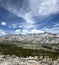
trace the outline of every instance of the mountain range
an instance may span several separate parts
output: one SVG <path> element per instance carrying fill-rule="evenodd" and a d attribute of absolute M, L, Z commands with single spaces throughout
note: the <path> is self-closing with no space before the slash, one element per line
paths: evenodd
<path fill-rule="evenodd" d="M 11 35 L 0 36 L 0 42 L 3 41 L 15 41 L 24 42 L 37 43 L 48 43 L 46 44 L 53 43 L 59 43 L 59 34 L 55 34 L 44 32 L 45 33 L 35 34 L 29 34 L 25 35 L 19 34 L 13 35 L 15 34 Z"/>

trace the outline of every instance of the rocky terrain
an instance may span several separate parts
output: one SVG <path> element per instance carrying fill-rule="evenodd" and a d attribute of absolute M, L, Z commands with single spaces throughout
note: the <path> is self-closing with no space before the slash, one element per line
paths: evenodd
<path fill-rule="evenodd" d="M 16 35 L 10 35 L 0 36 L 0 65 L 59 65 L 59 35 L 58 34 L 54 34 L 48 33 L 44 32 L 46 33 L 36 34 L 30 34 L 24 35 L 20 34 Z"/>
<path fill-rule="evenodd" d="M 24 35 L 20 34 L 16 35 L 10 35 L 2 36 L 0 37 L 0 41 L 4 41 L 2 40 L 7 41 L 19 41 L 24 42 L 37 43 L 59 43 L 59 35 L 57 34 L 53 34 L 45 32 L 46 33 L 36 34 L 30 34 Z"/>
<path fill-rule="evenodd" d="M 37 56 L 33 57 L 29 56 L 31 57 L 24 58 L 20 58 L 14 55 L 10 56 L 11 55 L 0 55 L 0 65 L 59 65 L 59 58 L 55 59 L 57 60 L 52 60 L 52 58 L 50 58 L 47 56 L 44 57 L 44 59 L 41 55 L 39 59 Z"/>

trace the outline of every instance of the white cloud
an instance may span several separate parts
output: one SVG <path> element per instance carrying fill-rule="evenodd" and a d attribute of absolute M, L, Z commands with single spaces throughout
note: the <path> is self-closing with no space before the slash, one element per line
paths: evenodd
<path fill-rule="evenodd" d="M 19 26 L 16 24 L 12 24 L 8 27 L 11 28 L 17 28 Z"/>
<path fill-rule="evenodd" d="M 27 29 L 31 29 L 35 27 L 33 24 L 27 24 L 22 26 L 24 27 L 22 28 Z"/>
<path fill-rule="evenodd" d="M 33 18 L 33 16 L 46 16 L 46 15 L 54 14 L 59 12 L 59 0 L 33 0 L 31 1 L 31 0 L 25 0 L 22 2 L 21 3 L 19 2 L 19 3 L 16 3 L 16 4 L 12 2 L 12 0 L 11 0 L 10 1 L 8 0 L 8 3 L 7 0 L 6 0 L 6 2 L 3 3 L 3 1 L 1 0 L 1 5 L 3 8 L 16 15 L 16 16 L 24 18 L 28 24 L 32 24 L 36 22 Z M 21 3 L 24 5 L 21 5 Z M 13 27 L 16 27 L 16 26 L 13 26 Z M 12 4 L 10 5 L 10 3 Z M 18 1 L 17 1 L 18 2 Z M 26 2 L 27 2 L 27 3 Z M 7 4 L 6 4 L 7 3 Z M 43 18 L 43 17 L 42 18 Z"/>
<path fill-rule="evenodd" d="M 42 1 L 41 5 L 39 7 L 39 14 L 42 15 L 48 15 L 53 14 L 57 12 L 59 7 L 58 3 L 59 1 L 57 0 L 45 0 L 43 1 Z"/>
<path fill-rule="evenodd" d="M 22 2 L 21 2 L 23 5 L 20 5 L 20 1 L 19 3 L 14 4 L 12 1 L 12 0 L 9 1 L 9 0 L 8 1 L 6 0 L 7 1 L 3 3 L 3 1 L 1 0 L 1 6 L 10 12 L 13 12 L 11 13 L 15 14 L 20 17 L 27 18 L 27 16 L 30 17 L 34 16 L 35 15 L 40 15 L 38 16 L 43 15 L 48 15 L 59 12 L 59 0 L 31 0 L 33 1 L 29 0 L 25 0 Z M 11 2 L 11 6 L 10 4 Z M 21 6 L 21 8 L 19 7 Z M 7 4 L 6 5 L 6 3 L 7 3 Z M 28 19 L 29 19 L 30 18 L 28 18 Z M 30 22 L 31 22 L 31 21 L 30 20 Z"/>
<path fill-rule="evenodd" d="M 6 26 L 7 25 L 6 22 L 1 22 L 1 25 Z"/>
<path fill-rule="evenodd" d="M 59 24 L 57 22 L 52 28 L 48 28 L 44 27 L 45 28 L 41 29 L 47 32 L 58 34 L 59 32 Z"/>
<path fill-rule="evenodd" d="M 3 3 L 1 3 L 2 5 L 1 6 L 10 12 L 11 12 L 19 17 L 21 17 L 24 18 L 26 20 L 26 24 L 23 25 L 23 26 L 19 26 L 15 24 L 12 24 L 11 26 L 9 26 L 10 28 L 16 28 L 19 27 L 19 28 L 22 28 L 23 27 L 24 29 L 22 31 L 23 34 L 25 34 L 31 32 L 32 33 L 36 32 L 36 33 L 40 33 L 44 31 L 33 29 L 33 30 L 29 31 L 30 28 L 35 28 L 35 26 L 33 25 L 36 21 L 33 19 L 33 16 L 39 16 L 40 17 L 40 16 L 44 16 L 45 17 L 45 16 L 48 16 L 52 14 L 54 14 L 59 12 L 59 0 L 33 0 L 31 1 L 31 0 L 24 0 L 24 3 L 22 3 L 23 5 L 21 5 L 21 7 L 19 7 L 19 3 L 18 4 L 13 4 L 12 0 L 9 1 L 9 0 L 8 0 L 8 3 L 6 4 L 5 1 L 4 4 Z M 53 28 L 53 29 L 47 29 L 45 31 L 52 31 L 53 32 L 55 29 Z M 17 31 L 17 30 L 15 31 L 16 33 L 20 33 L 20 30 Z M 9 4 L 12 3 L 12 5 Z M 29 4 L 27 5 L 27 3 Z M 5 25 L 5 24 L 2 24 Z M 28 2 L 26 3 L 26 2 Z M 1 0 L 2 1 L 2 0 Z M 6 1 L 7 1 L 7 0 Z M 42 17 L 43 18 L 43 17 Z M 53 29 L 54 29 L 54 30 Z"/>
<path fill-rule="evenodd" d="M 25 29 L 23 29 L 21 33 L 22 34 L 29 34 L 29 30 Z"/>
<path fill-rule="evenodd" d="M 29 13 L 25 13 L 24 17 L 23 17 L 26 21 L 28 24 L 32 24 L 35 23 L 34 19 L 32 19 L 32 15 L 33 16 L 31 12 L 27 12 Z"/>
<path fill-rule="evenodd" d="M 29 34 L 29 30 L 25 29 L 24 29 L 21 31 L 20 29 L 15 29 L 17 30 L 13 31 L 13 34 L 21 34 L 26 35 L 24 34 Z"/>
<path fill-rule="evenodd" d="M 17 22 L 16 24 L 12 24 L 7 27 L 11 28 L 20 28 L 24 27 L 19 24 Z"/>
<path fill-rule="evenodd" d="M 32 30 L 23 29 L 21 33 L 24 34 L 31 34 L 36 33 L 34 34 L 43 33 L 45 32 L 41 30 L 32 29 Z"/>
<path fill-rule="evenodd" d="M 33 29 L 28 33 L 33 33 L 37 34 L 40 33 L 44 33 L 44 31 L 40 30 Z"/>
<path fill-rule="evenodd" d="M 19 28 L 22 28 L 24 26 L 19 26 Z"/>
<path fill-rule="evenodd" d="M 54 26 L 56 27 L 59 26 L 59 24 L 55 24 Z"/>
<path fill-rule="evenodd" d="M 22 30 L 18 29 L 16 30 L 15 30 L 14 34 L 20 34 L 22 32 L 20 31 Z"/>
<path fill-rule="evenodd" d="M 6 32 L 5 31 L 0 29 L 0 36 L 6 35 Z"/>
<path fill-rule="evenodd" d="M 54 27 L 52 28 L 44 28 L 41 30 L 47 31 L 45 32 L 55 33 L 55 34 L 59 33 L 59 27 Z"/>

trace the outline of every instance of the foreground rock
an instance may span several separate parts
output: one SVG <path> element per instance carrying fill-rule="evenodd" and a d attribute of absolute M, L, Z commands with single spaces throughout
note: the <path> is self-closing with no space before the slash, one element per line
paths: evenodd
<path fill-rule="evenodd" d="M 16 56 L 12 55 L 13 56 L 5 55 L 0 55 L 0 65 L 59 65 L 59 59 L 55 60 L 52 60 L 52 58 L 47 58 L 49 57 L 42 58 L 42 55 L 39 59 L 36 57 L 32 57 L 24 58 L 20 58 Z"/>

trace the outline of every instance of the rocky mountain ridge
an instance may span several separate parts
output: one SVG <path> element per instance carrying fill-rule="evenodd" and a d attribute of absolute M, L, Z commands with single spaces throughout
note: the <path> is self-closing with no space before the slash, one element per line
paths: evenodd
<path fill-rule="evenodd" d="M 32 34 L 22 35 L 23 34 L 12 35 L 0 36 L 0 41 L 17 41 L 24 42 L 37 43 L 59 43 L 59 35 L 57 34 L 53 34 L 45 32 L 45 33 L 36 34 Z"/>

